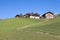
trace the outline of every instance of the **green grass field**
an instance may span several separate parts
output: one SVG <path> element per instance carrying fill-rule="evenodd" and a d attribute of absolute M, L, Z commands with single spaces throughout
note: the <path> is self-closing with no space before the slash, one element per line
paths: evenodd
<path fill-rule="evenodd" d="M 12 18 L 0 20 L 0 40 L 60 40 L 60 35 L 59 37 L 60 33 L 60 17 L 59 17 L 52 19 L 48 20 L 42 19 L 43 20 L 39 19 L 35 19 L 23 18 Z M 48 33 L 48 34 L 47 35 L 47 33 Z"/>
<path fill-rule="evenodd" d="M 42 23 L 36 24 L 38 25 L 34 25 L 32 26 L 27 28 L 28 30 L 32 30 L 37 31 L 48 33 L 56 35 L 60 35 L 60 18 L 54 18 L 56 19 L 51 19 L 47 21 L 44 22 L 43 20 Z"/>

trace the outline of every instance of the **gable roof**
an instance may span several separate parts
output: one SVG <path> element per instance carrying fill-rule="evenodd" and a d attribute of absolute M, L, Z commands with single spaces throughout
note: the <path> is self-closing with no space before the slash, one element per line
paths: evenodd
<path fill-rule="evenodd" d="M 45 19 L 45 15 L 49 13 L 53 15 L 55 14 L 53 13 L 49 11 L 50 12 L 46 12 L 46 13 L 42 15 Z"/>
<path fill-rule="evenodd" d="M 15 17 L 20 17 L 20 15 L 16 15 Z"/>
<path fill-rule="evenodd" d="M 44 13 L 47 14 L 49 13 L 53 15 L 55 14 L 53 13 L 49 11 L 50 12 Z"/>

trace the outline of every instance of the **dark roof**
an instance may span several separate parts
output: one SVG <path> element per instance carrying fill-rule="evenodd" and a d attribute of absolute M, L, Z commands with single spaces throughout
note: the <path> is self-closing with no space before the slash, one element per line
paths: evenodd
<path fill-rule="evenodd" d="M 35 13 L 34 16 L 41 16 L 37 13 Z"/>
<path fill-rule="evenodd" d="M 20 17 L 20 15 L 16 15 L 15 17 Z"/>
<path fill-rule="evenodd" d="M 55 13 L 53 13 L 49 11 L 50 12 L 44 13 L 47 14 L 49 13 L 53 15 Z"/>
<path fill-rule="evenodd" d="M 53 13 L 49 11 L 50 12 L 46 12 L 46 13 L 42 15 L 45 19 L 45 15 L 49 13 L 53 15 L 55 14 Z"/>

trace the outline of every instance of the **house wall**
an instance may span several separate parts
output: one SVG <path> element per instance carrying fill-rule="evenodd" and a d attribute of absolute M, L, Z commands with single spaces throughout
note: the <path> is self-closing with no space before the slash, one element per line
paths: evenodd
<path fill-rule="evenodd" d="M 34 19 L 34 16 L 31 16 L 29 17 Z"/>
<path fill-rule="evenodd" d="M 30 18 L 37 19 L 41 18 L 40 17 L 34 16 L 30 16 Z"/>
<path fill-rule="evenodd" d="M 41 17 L 35 17 L 35 19 L 39 19 Z"/>
<path fill-rule="evenodd" d="M 54 18 L 54 17 L 55 16 L 50 13 L 49 13 L 45 15 L 47 19 Z"/>
<path fill-rule="evenodd" d="M 14 17 L 17 18 L 21 18 L 18 16 Z"/>

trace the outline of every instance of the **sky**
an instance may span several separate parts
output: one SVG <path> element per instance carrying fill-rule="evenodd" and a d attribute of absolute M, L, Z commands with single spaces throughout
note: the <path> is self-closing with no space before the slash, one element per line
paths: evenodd
<path fill-rule="evenodd" d="M 36 12 L 42 15 L 47 12 L 50 11 L 56 14 L 59 13 L 60 13 L 60 0 L 0 0 L 0 19 L 6 18 L 10 18 L 15 17 L 16 14 L 20 14 L 20 13 L 24 14 L 30 12 Z"/>

